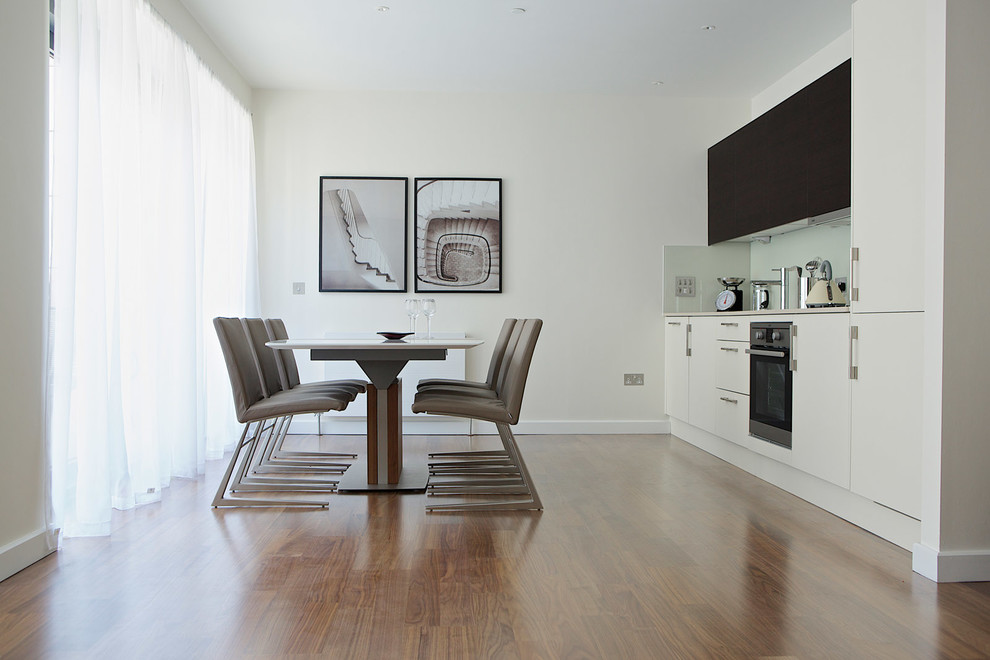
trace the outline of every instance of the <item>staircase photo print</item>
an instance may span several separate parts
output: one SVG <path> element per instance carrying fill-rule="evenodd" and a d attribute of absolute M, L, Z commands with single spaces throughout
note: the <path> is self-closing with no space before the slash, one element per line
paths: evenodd
<path fill-rule="evenodd" d="M 408 178 L 324 176 L 320 178 L 320 268 L 319 291 L 324 292 L 407 292 L 406 274 Z"/>
<path fill-rule="evenodd" d="M 501 179 L 477 179 L 455 178 L 433 179 L 415 178 L 415 292 L 478 292 L 501 293 Z"/>

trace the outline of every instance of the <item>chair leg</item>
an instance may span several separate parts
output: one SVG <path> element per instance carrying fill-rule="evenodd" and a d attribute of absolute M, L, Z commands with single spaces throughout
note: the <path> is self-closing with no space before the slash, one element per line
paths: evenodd
<path fill-rule="evenodd" d="M 292 500 L 228 497 L 227 492 L 231 478 L 240 459 L 241 464 L 247 462 L 257 443 L 260 435 L 264 430 L 264 421 L 256 423 L 256 431 L 248 438 L 251 423 L 246 424 L 238 441 L 226 471 L 213 500 L 212 508 L 228 507 L 274 506 L 283 507 L 289 506 L 310 507 L 327 507 L 330 502 L 322 501 Z M 250 447 L 248 452 L 244 454 L 245 447 Z"/>
<path fill-rule="evenodd" d="M 509 425 L 499 422 L 496 426 L 505 451 L 511 462 L 518 469 L 519 484 L 478 483 L 477 488 L 471 488 L 465 483 L 458 486 L 469 488 L 461 492 L 468 494 L 499 494 L 503 495 L 514 494 L 528 495 L 527 499 L 479 502 L 467 502 L 426 505 L 427 511 L 502 510 L 543 510 L 542 503 L 533 484 L 530 474 L 520 453 Z M 446 494 L 442 490 L 442 483 L 437 483 L 441 488 L 436 494 Z"/>
<path fill-rule="evenodd" d="M 340 474 L 347 470 L 350 464 L 342 463 L 328 463 L 316 460 L 289 460 L 279 459 L 275 454 L 276 447 L 284 441 L 292 416 L 287 416 L 279 419 L 265 444 L 260 457 L 250 472 L 255 473 L 289 473 L 295 470 L 311 472 Z"/>
<path fill-rule="evenodd" d="M 285 424 L 278 440 L 277 444 L 273 445 L 272 450 L 269 454 L 269 460 L 279 460 L 287 458 L 331 459 L 335 458 L 356 459 L 358 455 L 354 453 L 346 453 L 315 451 L 295 451 L 285 450 L 283 446 L 288 433 L 289 426 L 293 417 L 290 415 L 285 418 Z M 321 414 L 317 414 L 317 420 L 321 418 Z M 322 436 L 322 433 L 317 434 Z"/>
<path fill-rule="evenodd" d="M 329 471 L 334 474 L 343 473 L 343 469 L 329 469 L 325 465 L 320 468 L 308 468 L 280 469 L 269 464 L 266 470 L 262 463 L 284 427 L 284 418 L 271 425 L 264 427 L 263 431 L 267 431 L 267 435 L 258 437 L 257 444 L 247 453 L 235 478 L 229 487 L 231 492 L 264 491 L 317 491 L 332 492 L 336 489 L 337 481 L 317 478 L 301 478 L 297 476 L 300 472 L 325 474 Z M 288 475 L 295 472 L 295 476 L 269 476 L 260 473 Z"/>

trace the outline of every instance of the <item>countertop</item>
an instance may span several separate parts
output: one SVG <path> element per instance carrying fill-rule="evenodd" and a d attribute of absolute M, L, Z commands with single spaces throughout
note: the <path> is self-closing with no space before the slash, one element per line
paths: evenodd
<path fill-rule="evenodd" d="M 760 310 L 749 310 L 725 312 L 709 311 L 683 312 L 671 312 L 663 314 L 666 317 L 733 316 L 756 316 L 779 315 L 806 314 L 822 314 L 849 313 L 850 308 L 847 306 L 842 307 L 832 307 L 812 308 Z"/>

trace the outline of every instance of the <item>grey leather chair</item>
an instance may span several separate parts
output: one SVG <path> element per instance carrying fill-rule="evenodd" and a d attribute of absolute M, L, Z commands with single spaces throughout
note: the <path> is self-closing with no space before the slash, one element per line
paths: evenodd
<path fill-rule="evenodd" d="M 500 372 L 496 377 L 494 396 L 478 396 L 469 392 L 447 390 L 418 392 L 412 407 L 413 412 L 462 417 L 492 422 L 496 425 L 503 446 L 505 460 L 495 465 L 480 465 L 472 460 L 465 461 L 458 470 L 456 479 L 452 481 L 443 478 L 450 472 L 436 472 L 432 463 L 428 492 L 433 495 L 458 494 L 477 496 L 514 496 L 508 499 L 428 505 L 427 510 L 476 510 L 543 509 L 542 504 L 510 428 L 518 422 L 526 383 L 535 348 L 543 323 L 540 319 L 518 320 L 511 332 Z"/>
<path fill-rule="evenodd" d="M 250 341 L 255 365 L 265 396 L 270 396 L 279 392 L 289 391 L 295 394 L 325 394 L 346 398 L 350 403 L 364 387 L 347 384 L 338 386 L 328 384 L 320 387 L 290 390 L 285 387 L 285 380 L 279 367 L 281 351 L 272 350 L 265 343 L 270 341 L 267 321 L 259 318 L 241 319 L 241 324 Z M 327 458 L 356 458 L 356 454 L 343 454 L 327 452 L 316 452 L 286 451 L 283 446 L 292 419 L 290 415 L 276 421 L 276 430 L 265 444 L 256 451 L 257 459 L 250 472 L 256 474 L 271 472 L 290 472 L 294 469 L 304 469 L 314 472 L 344 472 L 350 463 L 326 463 Z M 240 485 L 247 483 L 254 478 L 243 469 Z"/>
<path fill-rule="evenodd" d="M 506 355 L 512 333 L 518 319 L 508 318 L 504 322 L 493 350 L 486 380 L 482 382 L 465 380 L 432 378 L 419 381 L 417 388 L 418 392 L 429 391 L 438 392 L 442 390 L 453 391 L 475 391 L 480 395 L 494 394 L 497 377 L 501 372 L 501 368 Z"/>
<path fill-rule="evenodd" d="M 418 388 L 418 392 L 429 392 L 431 396 L 451 393 L 486 398 L 497 398 L 497 391 L 503 384 L 512 353 L 518 342 L 519 335 L 524 325 L 516 319 L 510 318 L 505 320 L 492 353 L 488 374 L 485 382 L 450 379 L 423 379 Z M 429 466 L 431 475 L 467 476 L 489 471 L 505 469 L 512 464 L 508 452 L 504 450 L 484 450 L 433 452 L 428 455 L 430 459 L 445 459 L 446 462 L 431 462 Z M 450 489 L 453 485 L 448 482 L 445 486 Z"/>
<path fill-rule="evenodd" d="M 278 430 L 278 421 L 295 414 L 345 410 L 350 399 L 343 395 L 323 392 L 307 393 L 275 392 L 266 397 L 250 338 L 241 318 L 214 318 L 214 324 L 222 350 L 231 386 L 236 416 L 244 427 L 213 501 L 212 507 L 246 506 L 327 506 L 327 501 L 242 497 L 236 493 L 247 491 L 261 491 L 270 492 L 282 490 L 304 491 L 309 490 L 333 490 L 334 484 L 327 482 L 295 485 L 276 482 L 256 484 L 254 488 L 230 480 L 238 463 L 242 468 L 240 474 L 244 474 L 259 446 L 270 440 Z"/>

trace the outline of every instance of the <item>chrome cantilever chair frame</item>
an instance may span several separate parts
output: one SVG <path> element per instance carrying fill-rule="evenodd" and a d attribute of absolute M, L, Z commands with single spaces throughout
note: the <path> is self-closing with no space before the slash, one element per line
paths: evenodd
<path fill-rule="evenodd" d="M 529 319 L 516 322 L 497 378 L 495 396 L 477 396 L 465 391 L 419 392 L 412 411 L 471 418 L 495 423 L 503 448 L 500 452 L 452 452 L 444 455 L 448 458 L 462 459 L 432 464 L 428 493 L 434 495 L 523 495 L 523 499 L 460 502 L 428 505 L 428 511 L 485 510 L 541 510 L 543 506 L 511 429 L 518 421 L 526 381 L 535 347 L 542 325 L 540 319 Z M 434 478 L 446 476 L 464 477 L 451 481 L 439 481 Z"/>

